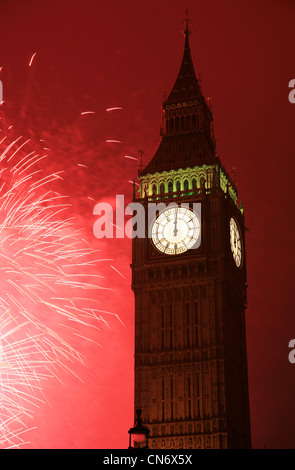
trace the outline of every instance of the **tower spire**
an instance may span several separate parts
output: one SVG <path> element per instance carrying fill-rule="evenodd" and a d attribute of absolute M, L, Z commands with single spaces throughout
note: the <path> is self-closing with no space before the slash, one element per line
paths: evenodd
<path fill-rule="evenodd" d="M 186 10 L 186 16 L 183 21 L 183 32 L 185 37 L 183 55 L 179 71 L 176 79 L 168 97 L 165 96 L 162 108 L 162 117 L 161 136 L 163 137 L 157 151 L 152 159 L 140 174 L 151 172 L 159 171 L 163 169 L 173 169 L 188 167 L 189 160 L 191 165 L 209 163 L 215 159 L 215 141 L 212 135 L 212 126 L 213 118 L 212 113 L 202 93 L 199 81 L 196 76 L 190 50 L 189 37 L 191 33 L 190 28 L 191 22 L 188 15 L 188 10 Z"/>
<path fill-rule="evenodd" d="M 183 26 L 183 32 L 185 39 L 183 56 L 181 64 L 177 78 L 173 87 L 165 103 L 166 104 L 175 104 L 200 98 L 201 91 L 196 77 L 190 50 L 189 39 L 191 32 L 190 27 L 192 23 L 188 15 L 188 11 L 186 8 L 186 16 L 182 22 Z"/>
<path fill-rule="evenodd" d="M 190 29 L 190 25 L 192 25 L 190 18 L 189 20 L 188 9 L 186 9 L 186 15 L 183 21 L 184 28 L 183 31 L 185 37 L 188 38 L 191 33 Z"/>

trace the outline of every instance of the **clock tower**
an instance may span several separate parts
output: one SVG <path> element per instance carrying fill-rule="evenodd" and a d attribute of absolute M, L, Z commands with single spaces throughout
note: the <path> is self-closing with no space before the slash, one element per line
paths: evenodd
<path fill-rule="evenodd" d="M 246 268 L 244 210 L 238 198 L 237 188 L 218 157 L 213 132 L 213 117 L 209 104 L 204 98 L 194 70 L 189 43 L 189 22 L 186 18 L 184 51 L 181 66 L 173 88 L 163 104 L 162 138 L 156 153 L 144 169 L 140 168 L 138 189 L 134 194 L 134 200 L 145 207 L 145 237 L 133 239 L 132 260 L 132 286 L 135 298 L 135 409 L 142 409 L 142 421 L 150 430 L 149 447 L 160 449 L 198 448 L 202 449 L 247 448 L 251 447 L 245 326 L 246 292 Z M 153 220 L 148 217 L 148 206 L 162 203 Z M 173 202 L 174 208 L 165 207 Z"/>

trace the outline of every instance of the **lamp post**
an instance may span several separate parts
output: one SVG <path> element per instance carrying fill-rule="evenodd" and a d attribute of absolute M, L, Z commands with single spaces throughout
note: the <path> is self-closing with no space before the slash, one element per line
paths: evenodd
<path fill-rule="evenodd" d="M 141 408 L 136 410 L 137 416 L 135 426 L 129 429 L 128 434 L 129 432 L 129 449 L 136 448 L 148 448 L 148 439 L 150 431 L 148 428 L 143 426 L 142 423 L 141 412 L 142 412 Z M 133 447 L 132 444 L 132 439 L 133 441 Z"/>

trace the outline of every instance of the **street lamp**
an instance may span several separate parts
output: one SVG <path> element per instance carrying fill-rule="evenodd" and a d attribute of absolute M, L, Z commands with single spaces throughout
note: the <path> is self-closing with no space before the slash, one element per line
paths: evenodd
<path fill-rule="evenodd" d="M 129 449 L 132 448 L 148 448 L 148 439 L 150 431 L 150 430 L 142 425 L 142 421 L 141 414 L 142 410 L 140 409 L 136 409 L 137 417 L 136 422 L 134 427 L 129 429 L 128 434 L 129 432 Z M 133 446 L 131 445 L 133 440 Z"/>

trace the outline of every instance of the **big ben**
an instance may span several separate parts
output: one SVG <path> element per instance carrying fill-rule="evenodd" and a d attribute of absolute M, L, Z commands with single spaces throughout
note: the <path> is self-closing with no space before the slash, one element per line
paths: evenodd
<path fill-rule="evenodd" d="M 192 63 L 189 39 L 190 35 L 189 20 L 186 18 L 184 32 L 184 52 L 179 72 L 171 92 L 164 100 L 160 144 L 152 159 L 139 173 L 139 185 L 134 194 L 134 201 L 141 203 L 146 210 L 145 236 L 133 238 L 132 259 L 132 287 L 135 299 L 135 409 L 142 409 L 142 421 L 150 430 L 150 448 L 177 449 L 181 448 L 220 449 L 251 448 L 245 321 L 247 295 L 244 209 L 238 197 L 236 185 L 222 164 L 217 152 L 213 129 L 213 117 L 209 102 L 204 97 Z M 150 204 L 159 205 L 159 210 L 151 221 L 147 214 Z"/>

